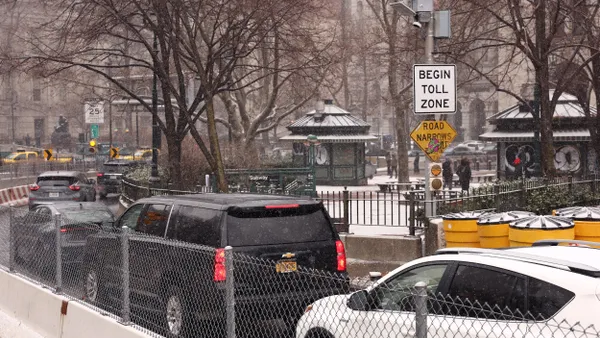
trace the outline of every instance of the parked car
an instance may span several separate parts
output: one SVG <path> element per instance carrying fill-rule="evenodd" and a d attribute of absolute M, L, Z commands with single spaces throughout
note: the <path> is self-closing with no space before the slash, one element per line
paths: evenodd
<path fill-rule="evenodd" d="M 345 293 L 349 291 L 344 247 L 322 203 L 311 198 L 249 194 L 199 194 L 195 195 L 153 197 L 141 199 L 129 207 L 115 223 L 113 232 L 102 232 L 88 238 L 86 250 L 84 279 L 85 299 L 99 307 L 120 308 L 121 294 L 119 229 L 128 228 L 143 236 L 130 238 L 130 296 L 133 318 L 144 318 L 146 311 L 155 314 L 156 329 L 171 337 L 197 337 L 201 331 L 194 331 L 195 318 L 216 330 L 225 320 L 224 284 L 226 280 L 224 248 L 232 245 L 234 254 L 241 254 L 235 262 L 236 314 L 245 319 L 284 319 L 292 330 L 307 304 L 326 295 Z M 318 269 L 334 274 L 338 278 L 312 280 L 310 274 L 301 273 L 307 269 Z M 205 332 L 210 337 L 218 336 L 215 331 L 212 335 Z"/>
<path fill-rule="evenodd" d="M 76 171 L 48 171 L 39 175 L 35 184 L 30 185 L 29 204 L 30 209 L 40 202 L 55 201 L 96 201 L 95 180 L 87 178 L 86 174 Z"/>
<path fill-rule="evenodd" d="M 97 174 L 97 188 L 100 199 L 105 199 L 109 193 L 121 193 L 122 174 L 131 167 L 130 166 L 136 163 L 135 161 L 118 159 L 113 159 L 103 163 L 101 170 Z"/>
<path fill-rule="evenodd" d="M 466 141 L 458 145 L 463 146 L 465 146 L 470 148 L 473 150 L 482 150 L 484 146 L 484 143 L 480 141 Z"/>
<path fill-rule="evenodd" d="M 74 277 L 74 271 L 78 271 L 82 260 L 87 236 L 97 232 L 103 226 L 109 226 L 114 220 L 114 215 L 105 204 L 90 202 L 61 202 L 54 203 L 50 202 L 39 203 L 22 216 L 15 217 L 14 223 L 19 225 L 13 228 L 15 239 L 15 259 L 19 263 L 33 268 L 35 273 L 42 274 L 43 277 L 49 277 L 53 272 L 56 265 L 55 261 L 56 253 L 56 230 L 55 215 L 61 215 L 62 262 L 66 276 Z"/>
<path fill-rule="evenodd" d="M 452 156 L 474 156 L 481 155 L 485 154 L 482 151 L 473 149 L 473 148 L 462 145 L 460 145 L 448 150 L 447 148 L 443 155 Z"/>
<path fill-rule="evenodd" d="M 598 279 L 600 275 L 600 250 L 581 246 L 555 246 L 561 241 L 547 241 L 534 244 L 539 246 L 508 249 L 504 250 L 486 249 L 451 248 L 438 251 L 436 255 L 421 258 L 408 263 L 389 273 L 370 287 L 352 294 L 327 297 L 310 305 L 298 323 L 296 338 L 325 337 L 337 338 L 346 337 L 385 337 L 414 336 L 415 306 L 414 299 L 416 282 L 425 282 L 429 294 L 427 328 L 429 337 L 488 337 L 495 336 L 556 337 L 563 336 L 553 324 L 565 328 L 563 333 L 569 332 L 568 324 L 583 328 L 593 324 L 599 328 L 600 318 L 596 315 L 600 309 L 600 302 L 598 298 Z"/>
<path fill-rule="evenodd" d="M 496 155 L 497 153 L 497 143 L 489 143 L 485 144 L 482 150 L 485 154 L 492 155 Z"/>
<path fill-rule="evenodd" d="M 28 162 L 35 161 L 41 158 L 38 152 L 34 151 L 28 151 L 20 149 L 17 150 L 17 151 L 10 154 L 3 159 L 3 163 L 7 164 L 22 163 Z"/>

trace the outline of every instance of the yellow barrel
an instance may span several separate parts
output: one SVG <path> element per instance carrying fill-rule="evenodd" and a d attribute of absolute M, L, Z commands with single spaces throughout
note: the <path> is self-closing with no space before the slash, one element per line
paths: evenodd
<path fill-rule="evenodd" d="M 474 212 L 462 212 L 444 215 L 443 218 L 443 226 L 445 234 L 446 247 L 480 247 L 479 238 L 477 227 L 477 222 L 480 217 L 486 213 L 476 211 Z"/>
<path fill-rule="evenodd" d="M 534 213 L 523 211 L 512 211 L 508 212 L 486 214 L 480 218 L 477 223 L 478 227 L 478 232 L 481 248 L 502 248 L 509 247 L 509 223 L 516 220 L 527 217 L 535 216 Z"/>
<path fill-rule="evenodd" d="M 575 240 L 595 242 L 600 242 L 600 208 L 596 207 L 571 207 L 557 210 L 557 215 L 560 216 L 567 217 L 574 220 L 575 226 Z"/>
<path fill-rule="evenodd" d="M 540 240 L 555 239 L 560 239 L 573 240 L 575 236 L 575 224 L 571 219 L 559 216 L 545 216 L 532 216 L 513 221 L 509 225 L 509 243 L 511 247 L 531 246 L 535 242 Z"/>

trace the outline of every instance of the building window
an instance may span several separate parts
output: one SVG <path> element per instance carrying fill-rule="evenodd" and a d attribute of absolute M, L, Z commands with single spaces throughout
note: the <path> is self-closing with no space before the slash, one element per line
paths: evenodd
<path fill-rule="evenodd" d="M 41 101 L 41 95 L 42 97 L 40 80 L 39 78 L 35 78 L 33 79 L 32 94 L 32 100 L 35 102 L 37 102 Z"/>

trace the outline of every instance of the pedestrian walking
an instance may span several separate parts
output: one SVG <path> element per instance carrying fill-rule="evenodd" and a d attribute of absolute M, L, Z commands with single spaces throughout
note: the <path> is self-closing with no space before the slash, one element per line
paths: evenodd
<path fill-rule="evenodd" d="M 469 160 L 465 158 L 463 158 L 457 170 L 457 173 L 461 187 L 461 194 L 464 194 L 465 190 L 467 195 L 469 195 L 469 188 L 471 177 L 471 169 L 469 164 Z"/>
<path fill-rule="evenodd" d="M 453 186 L 453 177 L 454 173 L 452 167 L 452 161 L 447 157 L 443 163 L 442 166 L 443 184 L 443 188 L 446 189 L 446 188 L 451 190 Z"/>
<path fill-rule="evenodd" d="M 414 160 L 413 165 L 414 173 L 417 174 L 420 172 L 419 166 L 420 158 L 420 152 L 417 152 Z"/>
<path fill-rule="evenodd" d="M 397 155 L 394 153 L 392 153 L 391 160 L 391 169 L 390 178 L 397 178 L 397 170 L 398 164 Z"/>
<path fill-rule="evenodd" d="M 386 152 L 385 160 L 386 160 L 387 171 L 387 175 L 391 177 L 392 173 L 391 156 L 390 151 Z"/>

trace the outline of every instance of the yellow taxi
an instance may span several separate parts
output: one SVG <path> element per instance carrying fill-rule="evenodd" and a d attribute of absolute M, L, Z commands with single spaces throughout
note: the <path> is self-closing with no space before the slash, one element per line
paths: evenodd
<path fill-rule="evenodd" d="M 143 149 L 139 149 L 134 152 L 133 156 L 133 160 L 143 160 L 150 159 L 152 156 L 152 148 L 145 148 Z M 158 153 L 160 153 L 160 150 L 158 150 Z"/>
<path fill-rule="evenodd" d="M 12 153 L 2 160 L 5 164 L 14 163 L 20 163 L 37 160 L 41 158 L 39 154 L 35 151 L 17 150 L 18 151 Z"/>

